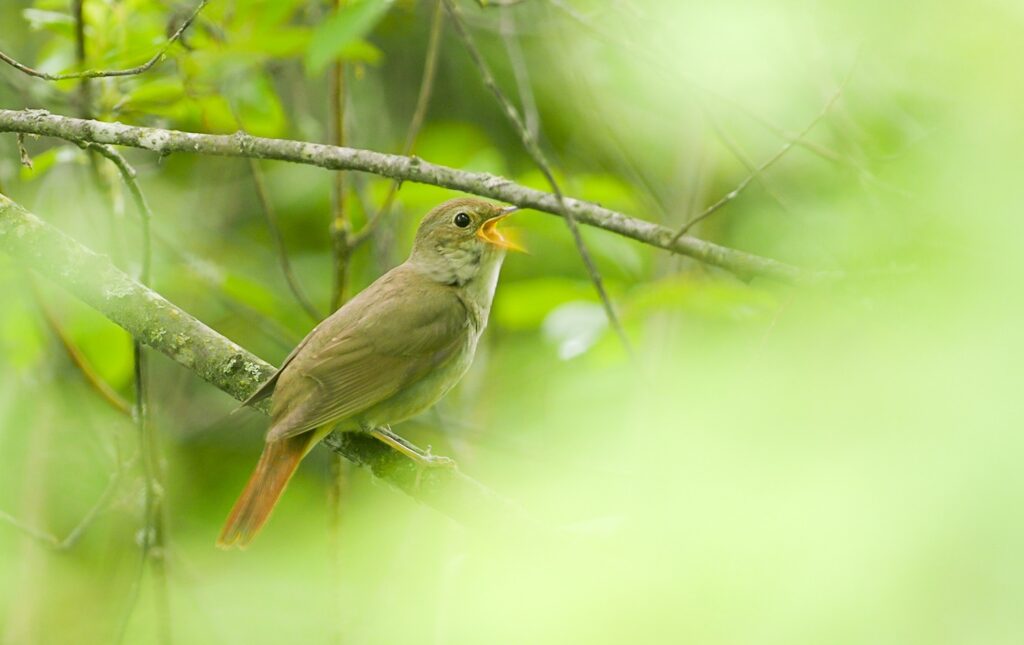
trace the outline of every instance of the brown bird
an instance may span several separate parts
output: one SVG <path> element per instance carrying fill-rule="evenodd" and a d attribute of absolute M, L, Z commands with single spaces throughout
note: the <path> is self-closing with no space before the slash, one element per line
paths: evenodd
<path fill-rule="evenodd" d="M 499 206 L 473 197 L 449 200 L 430 211 L 420 223 L 409 259 L 382 276 L 313 329 L 286 359 L 279 370 L 244 403 L 251 404 L 273 394 L 271 421 L 264 449 L 252 476 L 229 515 L 218 541 L 219 547 L 247 546 L 265 523 L 303 457 L 332 430 L 366 432 L 420 462 L 437 460 L 417 452 L 391 431 L 389 426 L 426 410 L 452 388 L 468 370 L 487 320 L 505 250 L 519 248 L 499 233 L 496 223 L 517 208 Z"/>

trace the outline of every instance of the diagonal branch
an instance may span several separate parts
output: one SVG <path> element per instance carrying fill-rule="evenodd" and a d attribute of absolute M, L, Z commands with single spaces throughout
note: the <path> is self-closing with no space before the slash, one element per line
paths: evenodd
<path fill-rule="evenodd" d="M 522 109 L 523 119 L 529 133 L 535 140 L 538 136 L 540 127 L 539 114 L 522 48 L 516 30 L 516 24 L 513 12 L 504 7 L 501 11 L 499 30 L 504 42 L 508 60 L 515 80 Z"/>
<path fill-rule="evenodd" d="M 517 132 L 527 152 L 532 158 L 550 186 L 567 224 L 576 247 L 605 310 L 608 320 L 628 352 L 630 352 L 630 344 L 605 287 L 600 273 L 583 239 L 575 216 L 572 210 L 565 207 L 565 199 L 560 187 L 554 177 L 551 167 L 537 141 L 515 107 L 502 91 L 482 54 L 477 47 L 471 35 L 464 25 L 458 8 L 453 0 L 443 0 L 455 28 L 478 70 L 485 85 L 489 88 L 504 112 L 507 119 Z"/>
<path fill-rule="evenodd" d="M 748 173 L 756 175 L 757 181 L 765 191 L 783 211 L 790 213 L 789 208 L 782 197 L 772 186 L 763 174 L 759 172 L 756 165 L 745 153 L 737 141 L 729 134 L 710 109 L 702 105 L 702 110 L 712 130 L 720 142 L 727 148 L 734 158 L 742 164 Z"/>
<path fill-rule="evenodd" d="M 787 141 L 777 150 L 775 154 L 751 171 L 737 186 L 679 229 L 676 238 L 680 237 L 688 232 L 694 226 L 708 217 L 737 197 L 755 178 L 760 178 L 764 172 L 781 159 L 798 142 L 804 139 L 829 112 L 842 93 L 846 83 L 846 80 L 835 91 L 811 122 L 793 138 Z"/>
<path fill-rule="evenodd" d="M 135 281 L 114 266 L 107 257 L 90 250 L 0 194 L 0 250 L 14 256 L 66 289 L 132 335 L 238 400 L 244 400 L 274 372 L 272 366 L 216 332 L 157 293 Z M 533 523 L 518 506 L 496 494 L 455 468 L 422 469 L 409 459 L 369 436 L 358 433 L 335 433 L 324 440 L 330 448 L 423 503 L 465 524 L 484 527 L 525 525 Z M 266 414 L 269 407 L 265 401 L 255 407 Z"/>
<path fill-rule="evenodd" d="M 788 283 L 814 283 L 843 276 L 836 272 L 804 270 L 782 262 L 719 245 L 687 235 L 677 236 L 671 229 L 612 210 L 593 203 L 566 197 L 561 200 L 554 194 L 526 187 L 490 173 L 471 172 L 431 163 L 418 158 L 290 140 L 255 137 L 240 133 L 233 135 L 212 135 L 134 126 L 53 115 L 43 110 L 0 110 L 0 132 L 19 132 L 55 137 L 75 142 L 94 142 L 142 148 L 164 155 L 176 152 L 245 158 L 273 159 L 311 165 L 333 170 L 346 169 L 457 190 L 565 217 L 568 212 L 580 223 L 604 229 L 646 244 L 691 257 L 745 277 L 761 276 Z"/>
<path fill-rule="evenodd" d="M 194 10 L 156 53 L 143 64 L 131 68 L 116 70 L 89 70 L 59 74 L 51 74 L 34 69 L 19 62 L 5 53 L 0 52 L 0 60 L 25 74 L 48 81 L 57 81 L 75 79 L 87 79 L 105 77 L 120 77 L 138 75 L 146 72 L 162 60 L 171 46 L 180 39 L 202 10 L 212 0 L 201 0 Z"/>
<path fill-rule="evenodd" d="M 257 159 L 249 158 L 248 163 L 257 199 L 260 205 L 270 235 L 277 252 L 279 266 L 289 289 L 300 306 L 315 322 L 319 322 L 323 317 L 306 294 L 293 270 L 275 208 L 267 187 L 265 177 Z M 229 101 L 229 107 L 235 122 L 240 132 L 245 130 L 240 114 L 234 105 Z"/>
<path fill-rule="evenodd" d="M 36 285 L 36 281 L 29 279 L 29 286 L 45 321 L 64 348 L 69 358 L 78 369 L 88 383 L 101 397 L 105 401 L 120 413 L 131 416 L 131 405 L 109 384 L 100 376 L 84 354 L 73 341 L 61 324 L 56 315 L 46 302 Z"/>
<path fill-rule="evenodd" d="M 321 320 L 322 316 L 304 292 L 293 270 L 286 246 L 278 221 L 277 214 L 266 186 L 265 178 L 257 160 L 250 158 L 248 161 L 257 199 L 260 204 L 270 234 L 277 251 L 279 265 L 289 288 L 296 300 L 307 314 L 317 323 Z"/>
<path fill-rule="evenodd" d="M 0 509 L 0 520 L 20 530 L 48 547 L 58 551 L 71 549 L 111 501 L 123 474 L 120 466 L 110 477 L 104 489 L 93 505 L 82 518 L 68 533 L 64 538 L 59 538 L 48 532 L 31 526 Z"/>

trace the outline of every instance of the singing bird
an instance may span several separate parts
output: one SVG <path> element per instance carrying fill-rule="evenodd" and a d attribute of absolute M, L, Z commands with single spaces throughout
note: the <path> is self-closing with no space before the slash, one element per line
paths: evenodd
<path fill-rule="evenodd" d="M 432 458 L 418 453 L 390 430 L 390 425 L 411 417 L 431 407 L 459 381 L 471 364 L 480 335 L 485 328 L 506 249 L 519 249 L 496 229 L 499 221 L 515 210 L 471 197 L 444 202 L 425 215 L 417 230 L 411 254 L 405 262 L 382 276 L 314 328 L 286 359 L 279 370 L 244 403 L 251 404 L 273 394 L 270 425 L 262 454 L 251 478 L 230 513 L 217 544 L 222 548 L 247 546 L 266 522 L 302 458 L 332 430 L 366 432 L 414 459 L 427 462 Z"/>

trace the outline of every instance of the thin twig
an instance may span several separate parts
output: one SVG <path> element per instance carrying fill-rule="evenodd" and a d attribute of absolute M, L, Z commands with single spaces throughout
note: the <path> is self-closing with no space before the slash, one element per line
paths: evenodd
<path fill-rule="evenodd" d="M 737 186 L 679 229 L 672 241 L 686 234 L 693 226 L 702 221 L 733 200 L 756 178 L 781 159 L 796 143 L 804 138 L 828 113 L 841 95 L 850 77 L 849 74 L 818 113 L 804 129 L 798 133 L 796 137 L 783 144 L 775 154 L 766 160 L 743 179 Z"/>
<path fill-rule="evenodd" d="M 74 79 L 87 79 L 105 77 L 120 77 L 138 75 L 146 72 L 162 60 L 171 46 L 180 39 L 185 31 L 194 21 L 202 10 L 211 0 L 200 0 L 197 6 L 174 33 L 154 55 L 144 63 L 135 67 L 117 70 L 90 70 L 58 74 L 51 74 L 34 69 L 19 62 L 5 53 L 0 52 L 0 60 L 28 75 L 48 81 L 58 81 Z"/>
<path fill-rule="evenodd" d="M 500 22 L 499 27 L 516 84 L 525 124 L 532 137 L 537 140 L 539 134 L 540 122 L 539 113 L 532 88 L 527 67 L 522 49 L 516 31 L 516 25 L 514 13 L 506 8 L 500 10 Z"/>
<path fill-rule="evenodd" d="M 249 157 L 249 167 L 258 200 L 274 245 L 277 251 L 278 262 L 289 289 L 296 300 L 313 321 L 319 322 L 323 317 L 305 293 L 297 277 L 294 273 L 274 205 L 267 188 L 264 174 L 258 160 Z M 245 132 L 246 130 L 240 114 L 233 102 L 229 101 L 228 106 L 239 132 Z"/>
<path fill-rule="evenodd" d="M 120 413 L 131 416 L 131 405 L 98 374 L 82 351 L 77 346 L 64 329 L 60 322 L 39 291 L 35 281 L 30 279 L 29 284 L 34 297 L 46 323 L 63 346 L 69 358 L 92 388 L 109 404 Z"/>
<path fill-rule="evenodd" d="M 84 6 L 84 0 L 72 0 L 72 9 L 75 31 L 75 60 L 79 69 L 84 68 L 86 60 L 86 48 L 85 23 L 83 10 Z M 90 78 L 81 78 L 78 88 L 79 112 L 83 118 L 92 118 L 92 96 Z"/>
<path fill-rule="evenodd" d="M 249 158 L 249 165 L 257 198 L 261 206 L 271 237 L 276 248 L 280 267 L 290 290 L 301 307 L 314 321 L 318 322 L 322 319 L 322 315 L 305 294 L 292 268 L 275 209 L 269 195 L 262 170 L 257 159 Z"/>
<path fill-rule="evenodd" d="M 60 551 L 72 548 L 78 541 L 112 499 L 122 475 L 123 470 L 119 467 L 111 475 L 104 489 L 93 505 L 82 518 L 68 533 L 64 538 L 59 538 L 50 533 L 28 525 L 0 509 L 0 519 L 25 533 L 52 549 Z"/>
<path fill-rule="evenodd" d="M 796 133 L 790 132 L 774 124 L 733 98 L 704 86 L 678 69 L 667 64 L 671 57 L 657 56 L 637 46 L 613 32 L 605 29 L 587 16 L 582 14 L 564 0 L 547 0 L 550 4 L 606 42 L 610 44 L 628 51 L 632 54 L 642 58 L 644 62 L 672 75 L 693 88 L 740 112 L 759 125 L 784 141 L 791 141 L 826 160 L 848 166 L 858 171 L 861 176 L 879 186 L 891 190 L 897 190 L 878 179 L 864 165 L 853 159 L 816 142 L 798 139 Z"/>
<path fill-rule="evenodd" d="M 141 259 L 140 282 L 148 286 L 151 270 L 151 228 L 152 212 L 136 180 L 137 174 L 135 170 L 124 157 L 110 146 L 92 142 L 77 142 L 80 147 L 87 150 L 95 151 L 110 161 L 117 167 L 139 213 L 141 237 Z"/>
<path fill-rule="evenodd" d="M 628 180 L 635 184 L 646 192 L 649 203 L 658 214 L 657 221 L 670 221 L 670 212 L 675 210 L 677 206 L 670 207 L 636 159 L 636 153 L 644 154 L 643 150 L 638 150 L 624 143 L 617 129 L 609 123 L 607 116 L 600 119 L 603 129 L 600 135 L 615 148 L 612 157 L 621 164 L 616 167 L 617 171 L 626 175 Z M 580 105 L 587 106 L 587 112 L 594 110 L 594 115 L 600 115 L 601 110 L 594 108 L 601 105 L 600 97 L 601 93 L 594 88 L 589 75 L 572 73 L 573 78 L 587 95 L 582 101 L 576 101 Z M 564 39 L 555 38 L 552 43 L 560 48 L 567 61 L 572 53 Z M 544 9 L 548 17 L 554 16 L 551 8 L 545 3 Z M 550 23 L 551 19 L 544 22 Z"/>
<path fill-rule="evenodd" d="M 704 114 L 717 138 L 746 169 L 748 173 L 755 175 L 758 182 L 769 196 L 788 214 L 789 209 L 782 198 L 766 179 L 753 162 L 748 158 L 739 145 L 722 126 L 711 110 L 704 107 Z"/>
<path fill-rule="evenodd" d="M 329 229 L 332 245 L 333 278 L 329 308 L 329 312 L 333 312 L 341 306 L 346 297 L 347 281 L 352 247 L 348 239 L 352 232 L 345 201 L 346 191 L 345 173 L 341 170 L 334 173 L 332 187 L 332 211 Z M 335 61 L 329 69 L 328 88 L 328 129 L 330 144 L 340 147 L 345 145 L 345 114 L 346 92 L 345 61 L 340 59 Z M 339 11 L 346 0 L 333 0 L 335 11 Z"/>
<path fill-rule="evenodd" d="M 452 0 L 443 0 L 456 30 L 478 70 L 484 83 L 495 97 L 510 123 L 517 131 L 526 150 L 546 179 L 559 205 L 578 251 L 605 310 L 609 322 L 619 337 L 627 351 L 631 353 L 629 340 L 618 318 L 611 300 L 606 291 L 600 273 L 585 244 L 573 211 L 566 207 L 564 196 L 555 178 L 546 157 L 514 106 L 500 89 L 488 65 L 462 21 L 459 9 Z"/>
<path fill-rule="evenodd" d="M 350 608 L 342 592 L 342 584 L 348 575 L 343 561 L 342 524 L 343 515 L 342 504 L 350 482 L 350 463 L 335 451 L 329 457 L 329 477 L 327 494 L 333 606 L 335 618 L 332 624 L 334 642 L 341 643 L 345 641 L 343 629 L 344 619 Z M 347 177 L 344 171 L 335 171 L 332 184 L 332 215 L 329 229 L 332 245 L 333 278 L 329 309 L 329 313 L 337 310 L 346 300 L 351 257 L 354 249 L 351 239 L 352 227 L 346 202 Z M 346 112 L 347 90 L 345 61 L 339 58 L 330 66 L 328 84 L 328 131 L 331 144 L 337 146 L 346 145 Z M 340 13 L 348 0 L 332 0 L 334 11 Z"/>
<path fill-rule="evenodd" d="M 424 68 L 420 87 L 414 112 L 408 128 L 401 155 L 410 156 L 413 151 L 428 110 L 432 94 L 443 31 L 443 11 L 442 0 L 436 0 L 431 25 L 427 48 L 424 59 Z M 402 181 L 398 180 L 392 183 L 381 206 L 359 231 L 351 236 L 349 243 L 352 248 L 356 248 L 369 239 L 379 224 L 389 213 Z"/>

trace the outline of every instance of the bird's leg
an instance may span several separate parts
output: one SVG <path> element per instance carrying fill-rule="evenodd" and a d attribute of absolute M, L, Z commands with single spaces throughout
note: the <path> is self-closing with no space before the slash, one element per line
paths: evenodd
<path fill-rule="evenodd" d="M 370 429 L 369 433 L 382 442 L 421 466 L 438 467 L 454 467 L 455 463 L 452 459 L 442 456 L 437 456 L 423 452 L 392 431 L 388 425 Z"/>

